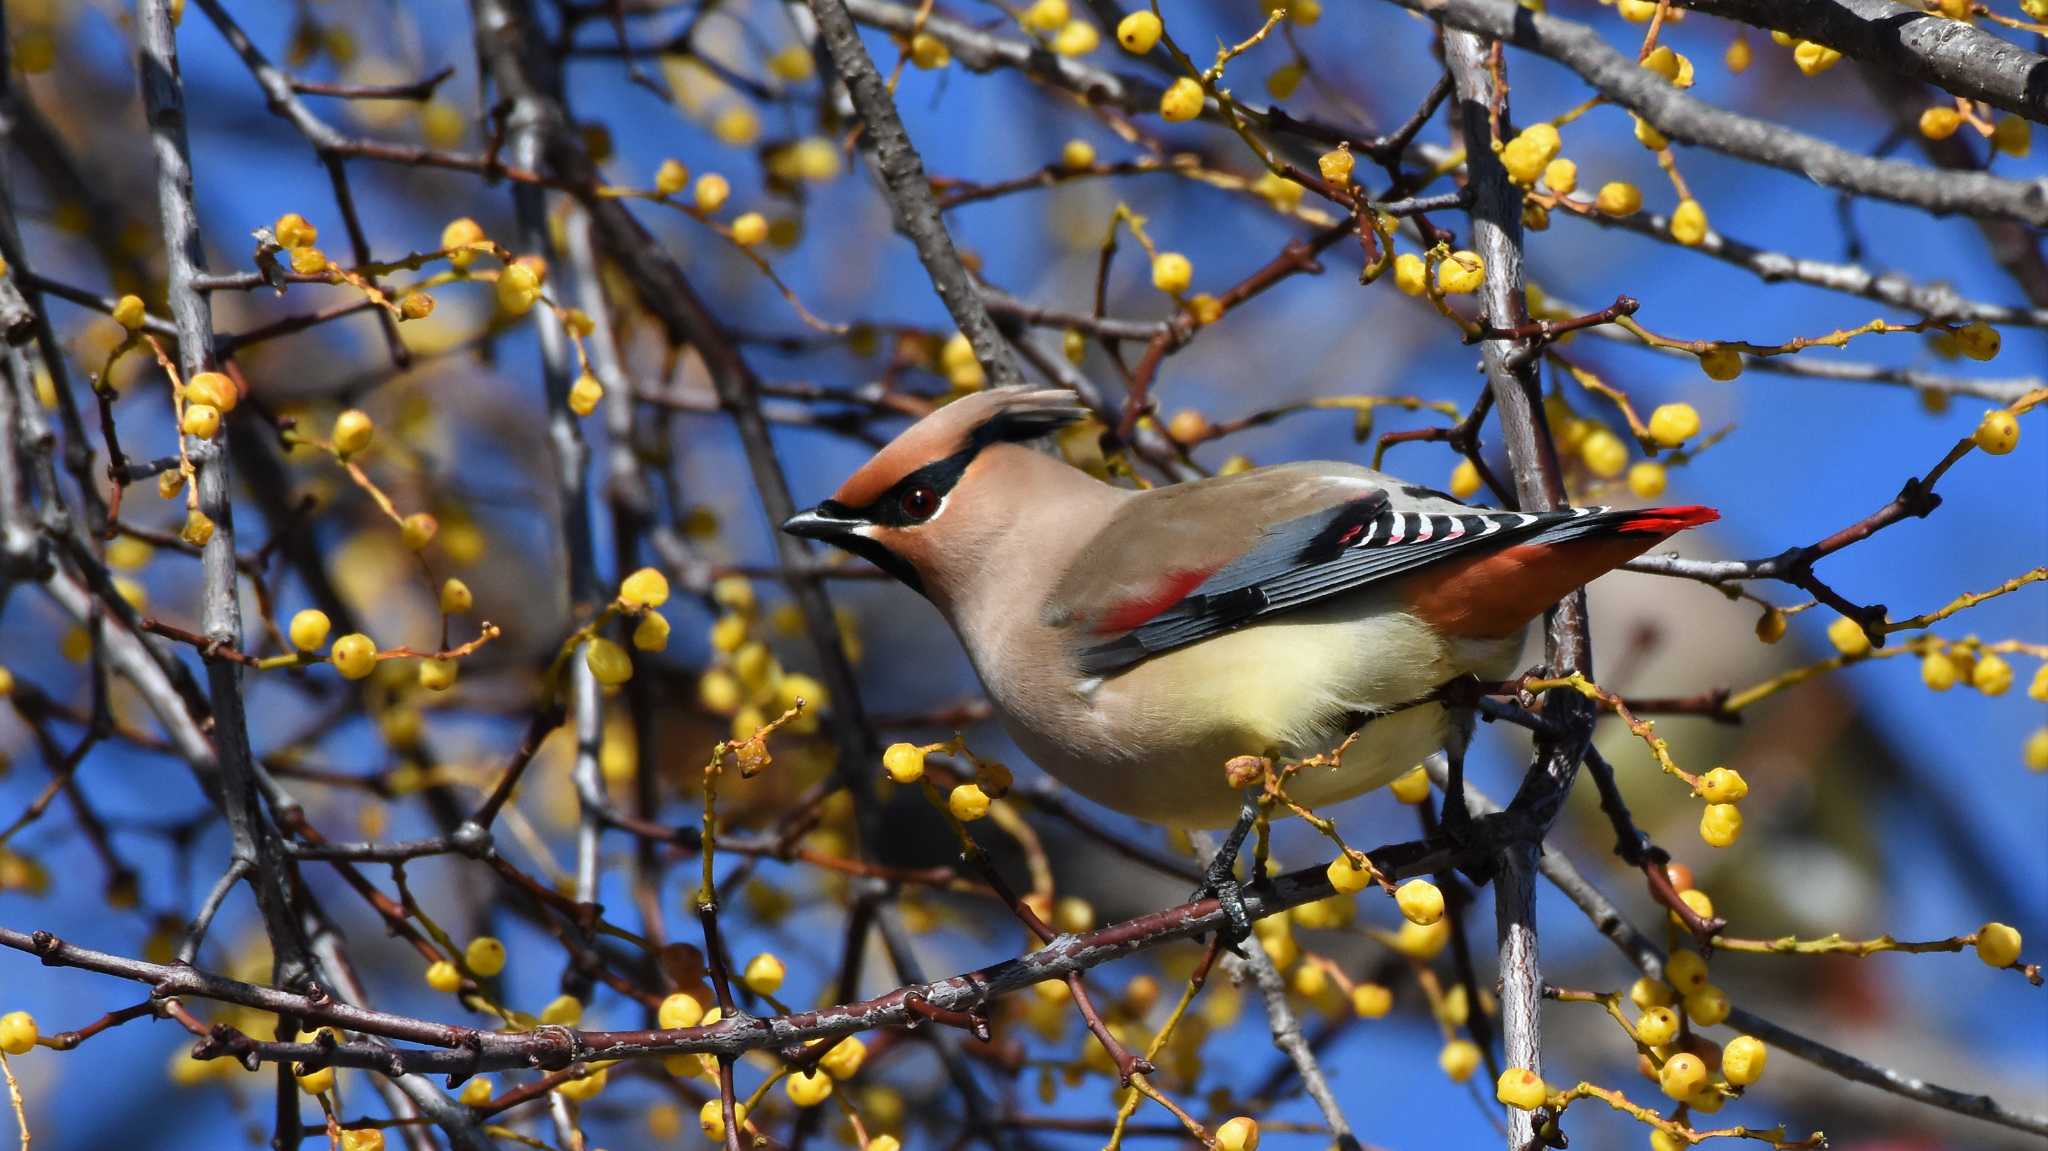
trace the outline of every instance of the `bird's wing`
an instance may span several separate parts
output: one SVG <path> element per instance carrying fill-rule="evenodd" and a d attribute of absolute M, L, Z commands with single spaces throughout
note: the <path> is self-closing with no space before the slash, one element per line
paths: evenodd
<path fill-rule="evenodd" d="M 1632 533 L 1657 538 L 1713 516 L 1704 510 L 1630 511 L 1586 507 L 1536 515 L 1466 507 L 1442 495 L 1356 468 L 1277 468 L 1188 485 L 1175 500 L 1138 499 L 1089 547 L 1091 572 L 1085 579 L 1063 581 L 1048 606 L 1048 622 L 1069 627 L 1084 675 L 1109 676 L 1156 656 L 1328 598 L 1412 574 L 1452 559 L 1474 559 L 1527 544 L 1537 557 L 1573 540 Z"/>

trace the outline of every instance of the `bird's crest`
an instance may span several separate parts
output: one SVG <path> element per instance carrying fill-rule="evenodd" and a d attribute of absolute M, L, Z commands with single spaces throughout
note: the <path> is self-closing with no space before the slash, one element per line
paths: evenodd
<path fill-rule="evenodd" d="M 848 478 L 833 497 L 833 502 L 847 508 L 863 508 L 915 471 L 941 461 L 954 461 L 960 470 L 981 450 L 998 443 L 1029 443 L 1090 415 L 1072 391 L 1056 388 L 998 388 L 966 396 L 937 409 L 909 427 Z"/>

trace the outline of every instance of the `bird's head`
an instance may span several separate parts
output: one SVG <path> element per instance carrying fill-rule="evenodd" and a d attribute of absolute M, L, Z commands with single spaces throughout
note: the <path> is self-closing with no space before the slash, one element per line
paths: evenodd
<path fill-rule="evenodd" d="M 1003 510 L 1022 494 L 1009 486 L 1019 479 L 1035 453 L 1020 448 L 1088 416 L 1071 391 L 1053 388 L 1001 388 L 975 393 L 941 407 L 909 427 L 852 474 L 830 498 L 785 520 L 782 529 L 796 536 L 825 541 L 866 559 L 914 589 L 932 595 L 932 576 L 943 577 L 953 560 L 977 550 L 976 539 L 985 531 L 1001 529 Z"/>

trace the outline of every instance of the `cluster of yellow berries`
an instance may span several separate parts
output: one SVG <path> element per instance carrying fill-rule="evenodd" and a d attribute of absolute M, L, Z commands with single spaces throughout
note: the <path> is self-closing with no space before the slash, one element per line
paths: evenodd
<path fill-rule="evenodd" d="M 1000 763 L 970 758 L 976 767 L 975 779 L 955 785 L 947 794 L 946 803 L 949 812 L 963 823 L 978 820 L 987 815 L 994 800 L 1007 794 L 1013 782 L 1011 771 Z M 886 749 L 883 756 L 884 771 L 895 783 L 907 785 L 924 779 L 926 757 L 929 753 L 949 749 L 947 744 L 917 745 L 899 742 Z"/>
<path fill-rule="evenodd" d="M 1743 818 L 1736 804 L 1748 794 L 1747 783 L 1737 770 L 1717 766 L 1700 776 L 1696 794 L 1707 801 L 1700 820 L 1699 829 L 1703 840 L 1713 847 L 1724 848 L 1732 845 L 1742 832 Z"/>
<path fill-rule="evenodd" d="M 1020 22 L 1027 31 L 1050 35 L 1050 47 L 1057 54 L 1065 56 L 1081 56 L 1094 51 L 1100 45 L 1100 33 L 1096 26 L 1073 16 L 1069 0 L 1036 0 L 1022 12 Z"/>
<path fill-rule="evenodd" d="M 744 576 L 730 575 L 714 581 L 710 594 L 723 613 L 711 626 L 709 639 L 716 663 L 699 679 L 699 703 L 715 714 L 730 716 L 732 739 L 749 740 L 774 715 L 793 707 L 800 698 L 807 708 L 784 728 L 801 735 L 817 730 L 819 711 L 830 705 L 825 687 L 812 676 L 784 670 L 765 641 L 754 637 L 759 624 L 755 587 Z M 774 614 L 775 628 L 789 635 L 802 632 L 802 616 L 789 604 Z M 851 658 L 857 658 L 858 641 L 850 615 L 838 617 L 842 642 Z"/>
<path fill-rule="evenodd" d="M 1961 683 L 1989 696 L 2000 696 L 2010 690 L 2015 678 L 2014 667 L 1998 653 L 1985 650 L 1974 635 L 1953 643 L 1929 649 L 1921 658 L 1921 677 L 1924 685 L 1934 692 L 1946 692 Z M 2048 700 L 2048 670 L 2044 670 L 2029 687 L 2029 697 Z"/>
<path fill-rule="evenodd" d="M 182 397 L 184 402 L 180 430 L 185 434 L 204 440 L 211 440 L 218 432 L 222 417 L 238 406 L 239 390 L 227 376 L 217 371 L 201 371 L 193 374 L 183 387 Z"/>
<path fill-rule="evenodd" d="M 1443 295 L 1469 294 L 1477 290 L 1484 281 L 1485 264 L 1481 256 L 1469 250 L 1459 250 L 1444 256 L 1436 265 L 1435 281 L 1436 291 Z M 1423 257 L 1412 253 L 1401 253 L 1394 261 L 1395 284 L 1400 291 L 1411 296 L 1421 296 L 1429 290 L 1428 264 Z"/>
<path fill-rule="evenodd" d="M 1523 130 L 1501 147 L 1500 159 L 1511 180 L 1522 187 L 1531 187 L 1546 174 L 1561 150 L 1561 137 L 1556 127 L 1549 123 L 1537 123 Z M 1559 175 L 1567 176 L 1565 183 L 1576 186 L 1576 166 L 1560 169 Z M 1571 191 L 1571 187 L 1557 188 L 1553 181 L 1552 190 L 1562 193 Z"/>

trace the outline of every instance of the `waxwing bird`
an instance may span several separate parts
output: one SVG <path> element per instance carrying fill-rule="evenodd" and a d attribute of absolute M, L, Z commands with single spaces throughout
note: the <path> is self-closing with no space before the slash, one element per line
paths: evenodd
<path fill-rule="evenodd" d="M 829 499 L 788 519 L 783 529 L 863 556 L 931 600 L 958 634 L 1002 724 L 1036 764 L 1092 800 L 1141 819 L 1174 827 L 1228 826 L 1241 810 L 1222 765 L 1241 754 L 1302 758 L 1331 750 L 1354 730 L 1363 730 L 1337 769 L 1310 770 L 1290 781 L 1289 795 L 1312 806 L 1333 803 L 1386 783 L 1470 732 L 1470 711 L 1425 700 L 1461 676 L 1497 682 L 1513 674 L 1528 624 L 1571 591 L 1681 530 L 1719 518 L 1711 508 L 1571 509 L 1537 515 L 1478 508 L 1365 468 L 1335 461 L 1284 464 L 1142 491 L 1114 487 L 1070 466 L 1035 442 L 1088 414 L 1065 390 L 1014 388 L 975 393 L 930 413 L 882 449 Z"/>

